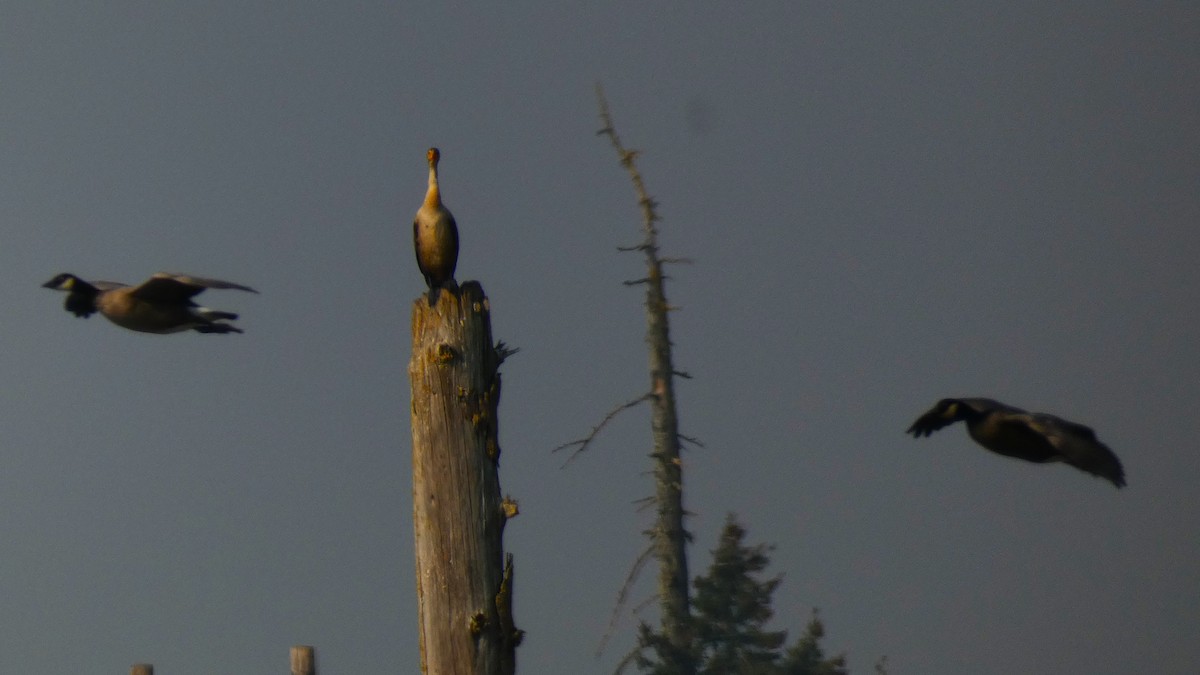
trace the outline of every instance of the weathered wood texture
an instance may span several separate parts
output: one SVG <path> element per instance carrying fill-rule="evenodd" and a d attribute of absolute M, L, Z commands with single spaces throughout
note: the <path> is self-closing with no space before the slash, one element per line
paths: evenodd
<path fill-rule="evenodd" d="M 292 646 L 289 653 L 290 661 L 290 669 L 291 675 L 317 675 L 316 663 L 315 650 L 313 646 L 303 645 Z"/>
<path fill-rule="evenodd" d="M 153 675 L 154 671 L 153 665 L 149 664 L 136 664 L 131 667 L 131 675 Z"/>
<path fill-rule="evenodd" d="M 412 317 L 413 350 L 409 370 L 412 390 L 413 488 L 416 564 L 422 672 L 432 675 L 509 675 L 515 671 L 515 650 L 522 634 L 513 626 L 511 610 L 512 563 L 503 556 L 502 531 L 507 517 L 515 514 L 515 505 L 501 498 L 498 474 L 497 408 L 500 394 L 499 364 L 503 357 L 492 341 L 488 300 L 478 282 L 466 282 L 457 294 L 442 288 L 433 307 L 424 296 L 414 302 Z"/>

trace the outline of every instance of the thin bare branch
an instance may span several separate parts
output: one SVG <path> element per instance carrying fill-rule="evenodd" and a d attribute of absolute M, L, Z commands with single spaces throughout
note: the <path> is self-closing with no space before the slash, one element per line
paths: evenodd
<path fill-rule="evenodd" d="M 658 599 L 658 595 L 656 594 L 648 598 L 647 598 L 634 607 L 630 612 L 634 615 L 639 615 L 652 603 Z"/>
<path fill-rule="evenodd" d="M 564 463 L 561 468 L 564 468 L 575 460 L 578 455 L 585 451 L 607 424 L 623 411 L 636 406 L 652 397 L 649 392 L 639 397 L 622 404 L 611 410 L 591 431 L 588 435 L 583 438 L 563 444 L 552 449 L 552 454 L 567 448 L 578 446 L 568 459 Z"/>
<path fill-rule="evenodd" d="M 651 558 L 653 551 L 653 546 L 647 546 L 639 555 L 632 565 L 628 574 L 618 594 L 617 600 L 610 618 L 608 626 L 597 648 L 596 654 L 598 657 L 612 636 L 619 621 L 621 612 L 635 583 L 646 564 Z"/>
<path fill-rule="evenodd" d="M 686 379 L 693 379 L 691 375 L 687 371 L 674 370 L 673 373 L 675 376 L 680 377 Z"/>
<path fill-rule="evenodd" d="M 640 647 L 635 647 L 634 649 L 627 653 L 617 665 L 616 669 L 614 671 L 614 675 L 621 675 L 628 666 L 636 660 L 642 650 Z"/>
<path fill-rule="evenodd" d="M 705 446 L 703 442 L 696 438 L 692 437 L 680 433 L 676 435 L 682 440 L 695 446 L 700 448 L 704 448 Z"/>

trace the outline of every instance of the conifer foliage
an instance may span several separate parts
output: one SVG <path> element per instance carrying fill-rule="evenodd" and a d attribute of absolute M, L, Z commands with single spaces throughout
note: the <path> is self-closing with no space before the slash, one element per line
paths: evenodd
<path fill-rule="evenodd" d="M 634 662 L 641 671 L 655 675 L 676 675 L 680 671 L 674 664 L 687 663 L 701 675 L 848 675 L 844 656 L 826 657 L 820 643 L 824 635 L 824 628 L 815 611 L 803 635 L 790 647 L 784 647 L 788 632 L 767 630 L 767 625 L 773 615 L 772 596 L 782 580 L 780 575 L 762 578 L 769 564 L 770 545 L 745 545 L 746 530 L 730 514 L 723 529 L 708 572 L 694 579 L 691 650 L 679 654 L 673 645 L 646 623 L 640 624 L 638 652 Z"/>

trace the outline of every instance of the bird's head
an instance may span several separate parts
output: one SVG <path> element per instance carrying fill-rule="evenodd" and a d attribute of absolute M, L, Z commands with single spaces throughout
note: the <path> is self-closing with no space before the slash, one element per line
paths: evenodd
<path fill-rule="evenodd" d="M 916 437 L 929 436 L 934 432 L 951 424 L 969 417 L 974 411 L 963 400 L 947 398 L 941 400 L 925 413 L 918 418 L 907 431 Z"/>
<path fill-rule="evenodd" d="M 62 272 L 41 286 L 52 289 L 63 291 L 68 293 L 64 306 L 66 310 L 80 317 L 86 317 L 96 311 L 96 299 L 100 292 L 96 286 L 79 278 L 72 274 Z"/>
<path fill-rule="evenodd" d="M 934 407 L 933 412 L 940 417 L 949 421 L 956 421 L 960 419 L 964 416 L 963 404 L 957 399 L 946 398 L 939 401 Z"/>
<path fill-rule="evenodd" d="M 78 289 L 83 282 L 79 278 L 72 274 L 66 273 L 61 273 L 42 285 L 45 288 L 70 292 Z"/>
<path fill-rule="evenodd" d="M 431 147 L 427 152 L 427 159 L 430 165 L 436 167 L 440 159 L 440 153 L 439 149 L 435 147 Z"/>

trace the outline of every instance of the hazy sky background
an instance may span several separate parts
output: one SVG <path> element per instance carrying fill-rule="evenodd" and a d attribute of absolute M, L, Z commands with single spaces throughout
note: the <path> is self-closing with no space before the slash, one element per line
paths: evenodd
<path fill-rule="evenodd" d="M 623 140 L 639 149 L 649 191 L 660 201 L 665 252 L 696 259 L 670 281 L 677 365 L 696 377 L 679 385 L 682 430 L 707 445 L 685 456 L 692 573 L 703 572 L 727 511 L 737 512 L 752 542 L 775 542 L 776 623 L 796 635 L 819 606 L 830 652 L 846 652 L 856 675 L 886 654 L 892 675 L 1193 673 L 1200 658 L 1200 414 L 1200 125 L 1200 10 L 1188 2 L 732 3 L 16 2 L 0 9 L 0 331 L 0 672 L 121 673 L 142 660 L 164 675 L 283 672 L 291 644 L 317 645 L 322 675 L 418 671 L 412 540 L 409 405 L 410 305 L 424 289 L 412 255 L 410 223 L 425 191 L 425 148 L 441 147 L 443 194 L 462 231 L 458 279 L 480 279 L 491 298 L 495 336 L 522 350 L 504 365 L 501 485 L 522 507 L 504 534 L 516 561 L 516 623 L 529 634 L 518 652 L 520 673 L 608 673 L 632 645 L 637 618 L 624 615 L 612 644 L 595 658 L 616 595 L 651 521 L 632 502 L 650 493 L 647 411 L 628 413 L 566 471 L 550 448 L 585 434 L 607 410 L 647 389 L 640 290 L 620 285 L 643 274 L 640 257 L 615 252 L 640 238 L 633 190 L 598 128 L 593 84 L 603 81 Z M 939 397 L 982 395 L 1091 424 L 1126 463 L 1125 491 L 1073 469 L 1008 461 L 972 445 L 960 425 L 918 442 L 902 431 Z M 256 286 L 262 295 L 209 291 L 206 304 L 243 313 L 244 336 L 142 335 L 64 313 L 61 296 L 38 287 L 57 272 L 136 283 L 159 269 L 213 276 Z M 653 594 L 650 569 L 633 602 Z"/>

